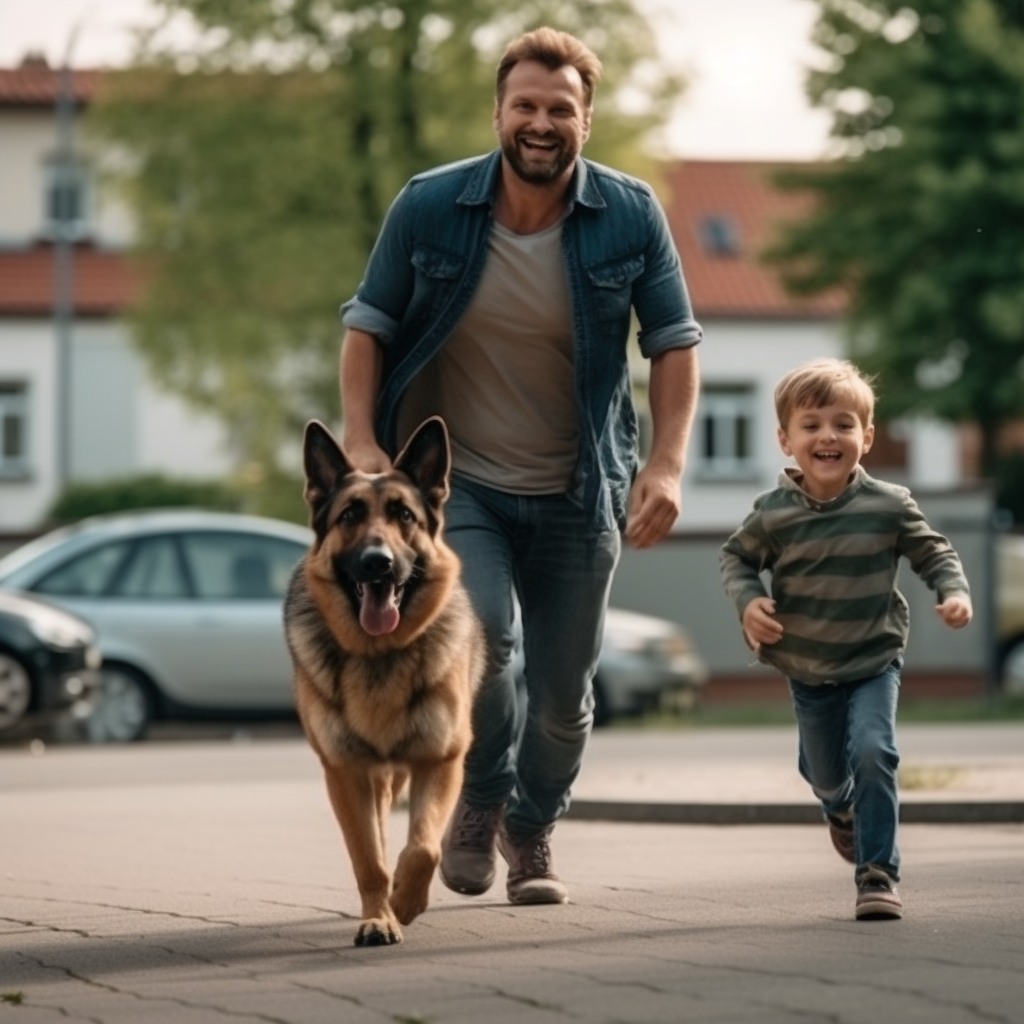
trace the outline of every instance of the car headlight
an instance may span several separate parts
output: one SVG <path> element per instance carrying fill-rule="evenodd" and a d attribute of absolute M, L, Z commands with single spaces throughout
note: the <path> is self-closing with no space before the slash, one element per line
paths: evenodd
<path fill-rule="evenodd" d="M 92 644 L 92 635 L 74 621 L 58 614 L 50 615 L 33 615 L 28 621 L 28 626 L 33 635 L 45 644 L 63 649 L 71 649 Z"/>

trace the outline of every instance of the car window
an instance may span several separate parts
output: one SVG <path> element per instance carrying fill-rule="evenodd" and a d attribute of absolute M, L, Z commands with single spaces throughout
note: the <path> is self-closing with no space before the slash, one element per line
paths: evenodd
<path fill-rule="evenodd" d="M 306 550 L 303 545 L 282 539 L 241 533 L 184 533 L 181 538 L 184 556 L 198 596 L 207 599 L 283 599 L 294 567 Z"/>
<path fill-rule="evenodd" d="M 68 561 L 41 577 L 31 588 L 35 592 L 48 595 L 74 597 L 98 597 L 106 592 L 119 569 L 123 565 L 131 550 L 133 544 L 129 539 L 102 545 Z"/>
<path fill-rule="evenodd" d="M 147 537 L 139 541 L 129 558 L 119 571 L 107 593 L 113 597 L 147 599 L 177 599 L 190 597 L 188 584 L 173 537 L 169 536 Z"/>

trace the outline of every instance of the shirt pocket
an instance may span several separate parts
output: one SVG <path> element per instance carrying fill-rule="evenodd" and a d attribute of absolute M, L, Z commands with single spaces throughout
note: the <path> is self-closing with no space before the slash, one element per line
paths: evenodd
<path fill-rule="evenodd" d="M 634 283 L 642 274 L 645 268 L 645 261 L 642 252 L 625 256 L 593 266 L 587 267 L 586 272 L 597 313 L 602 320 L 617 320 L 629 317 Z"/>
<path fill-rule="evenodd" d="M 414 295 L 411 309 L 423 320 L 432 321 L 449 303 L 463 276 L 467 260 L 453 253 L 418 244 L 412 255 L 412 263 L 415 273 Z"/>

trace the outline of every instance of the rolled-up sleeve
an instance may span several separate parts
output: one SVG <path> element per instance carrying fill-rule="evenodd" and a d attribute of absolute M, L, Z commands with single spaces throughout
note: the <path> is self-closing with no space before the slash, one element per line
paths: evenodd
<path fill-rule="evenodd" d="M 692 347 L 703 339 L 703 330 L 694 318 L 682 265 L 669 228 L 668 221 L 660 204 L 654 199 L 648 207 L 650 241 L 645 254 L 645 269 L 634 289 L 633 304 L 639 323 L 638 343 L 642 354 L 649 358 L 674 348 Z"/>
<path fill-rule="evenodd" d="M 396 333 L 399 322 L 369 303 L 363 300 L 358 293 L 340 307 L 341 322 L 345 327 L 365 332 L 374 336 L 383 344 L 388 345 Z"/>
<path fill-rule="evenodd" d="M 412 243 L 408 229 L 411 222 L 411 185 L 406 185 L 393 202 L 385 218 L 368 260 L 364 277 L 355 295 L 340 307 L 342 325 L 372 334 L 385 346 L 392 341 L 407 310 L 413 294 L 415 276 L 411 257 Z"/>

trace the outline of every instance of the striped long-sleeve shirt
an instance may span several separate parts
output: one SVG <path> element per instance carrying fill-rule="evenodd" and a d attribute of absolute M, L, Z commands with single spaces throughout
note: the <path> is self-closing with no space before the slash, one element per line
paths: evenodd
<path fill-rule="evenodd" d="M 850 484 L 838 497 L 826 502 L 816 501 L 799 486 L 792 469 L 781 472 L 777 487 L 758 496 L 748 517 L 722 548 L 720 563 L 723 586 L 740 614 L 752 599 L 769 595 L 761 574 L 770 574 L 771 594 L 784 634 L 777 643 L 760 647 L 759 658 L 788 677 L 809 684 L 848 682 L 877 675 L 905 650 L 909 629 L 909 606 L 895 584 L 901 555 L 941 601 L 955 593 L 970 594 L 959 557 L 946 538 L 931 529 L 907 488 L 872 479 L 859 465 Z"/>

